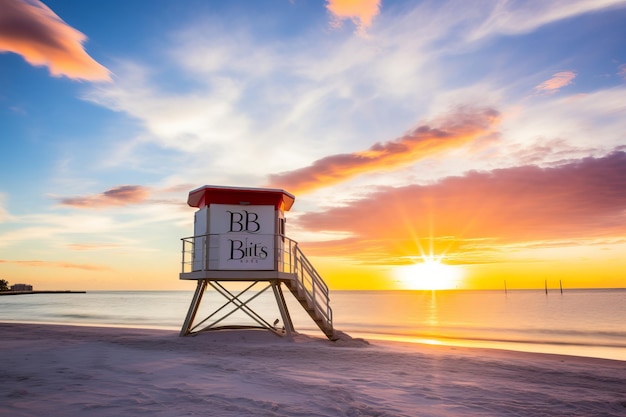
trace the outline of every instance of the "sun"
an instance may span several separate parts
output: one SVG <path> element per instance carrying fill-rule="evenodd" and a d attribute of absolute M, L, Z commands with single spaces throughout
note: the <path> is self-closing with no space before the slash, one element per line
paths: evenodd
<path fill-rule="evenodd" d="M 403 289 L 420 290 L 435 290 L 452 289 L 457 288 L 464 275 L 461 267 L 442 263 L 441 259 L 438 259 L 433 256 L 425 256 L 422 261 L 411 265 L 403 266 L 396 268 L 395 272 L 400 284 Z"/>

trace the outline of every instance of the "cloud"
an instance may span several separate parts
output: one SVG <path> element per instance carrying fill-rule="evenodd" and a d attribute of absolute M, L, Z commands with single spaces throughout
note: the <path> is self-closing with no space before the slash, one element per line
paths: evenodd
<path fill-rule="evenodd" d="M 566 94 L 556 94 L 545 96 L 540 100 L 535 100 L 532 105 L 525 105 L 518 113 L 507 112 L 500 130 L 505 133 L 507 146 L 497 149 L 499 159 L 505 159 L 509 165 L 521 165 L 529 163 L 543 164 L 554 161 L 556 156 L 560 159 L 607 154 L 617 147 L 624 144 L 623 132 L 626 131 L 626 118 L 620 117 L 625 111 L 623 98 L 626 93 L 626 83 L 610 88 L 592 91 L 582 96 L 573 96 Z M 543 160 L 510 159 L 514 156 L 520 156 L 519 151 L 524 148 L 535 147 L 541 144 L 548 145 L 553 148 L 553 153 Z M 571 152 L 577 148 L 581 151 L 577 156 Z M 560 153 L 565 150 L 567 154 Z"/>
<path fill-rule="evenodd" d="M 459 111 L 447 117 L 439 122 L 440 127 L 431 127 L 427 125 L 422 125 L 396 140 L 375 144 L 367 150 L 353 153 L 332 155 L 315 161 L 312 165 L 299 169 L 270 176 L 270 182 L 273 186 L 285 188 L 297 193 L 331 185 L 365 173 L 393 169 L 446 150 L 453 149 L 465 144 L 481 136 L 489 134 L 499 118 L 499 113 L 492 109 L 460 109 Z"/>
<path fill-rule="evenodd" d="M 541 0 L 488 2 L 493 6 L 480 26 L 473 29 L 469 38 L 473 40 L 494 34 L 513 34 L 528 33 L 542 26 L 558 21 L 589 13 L 615 8 L 623 7 L 624 3 L 622 0 L 603 0 L 595 1 L 579 0 L 546 2 Z M 457 7 L 467 7 L 467 2 L 460 2 Z"/>
<path fill-rule="evenodd" d="M 482 71 L 457 71 L 464 66 L 455 59 L 462 56 L 469 67 L 478 59 L 475 53 L 478 44 L 468 48 L 468 34 L 490 15 L 493 4 L 482 3 L 462 8 L 465 13 L 458 13 L 461 2 L 424 2 L 385 9 L 370 30 L 376 42 L 356 36 L 324 36 L 304 25 L 296 37 L 275 37 L 256 19 L 235 22 L 208 17 L 184 24 L 175 32 L 165 32 L 158 66 L 135 56 L 136 62 L 117 61 L 116 82 L 91 88 L 86 99 L 132 118 L 137 131 L 130 130 L 121 124 L 118 133 L 123 152 L 106 159 L 111 164 L 153 169 L 155 157 L 164 162 L 174 160 L 186 169 L 179 172 L 184 182 L 193 182 L 200 178 L 210 178 L 217 183 L 261 185 L 268 174 L 295 170 L 330 155 L 349 154 L 358 150 L 365 150 L 376 141 L 396 138 L 402 133 L 397 126 L 413 127 L 418 115 L 438 114 L 452 103 L 478 103 L 503 109 L 511 78 L 501 79 L 509 71 L 487 65 L 494 73 L 468 88 L 474 76 Z M 572 131 L 581 132 L 577 118 L 567 118 L 567 123 L 554 123 L 550 116 L 564 107 L 550 106 L 541 116 L 552 130 L 566 129 L 573 125 Z M 520 16 L 531 20 L 536 18 L 532 9 L 544 4 L 529 2 L 528 11 Z M 527 3 L 499 3 L 507 8 L 524 8 Z M 609 123 L 588 123 L 588 127 L 606 130 Z M 183 87 L 172 88 L 175 77 L 185 79 Z M 513 134 L 523 143 L 526 139 L 516 129 Z M 527 80 L 517 74 L 516 79 L 527 88 Z M 593 100 L 593 106 L 605 105 L 605 101 Z M 525 65 L 517 63 L 518 70 L 524 71 Z M 460 163 L 458 173 L 468 165 Z M 549 23 L 559 17 L 552 13 Z M 449 62 L 451 54 L 455 58 L 453 66 Z M 565 137 L 565 133 L 559 131 L 554 135 Z M 496 24 L 495 29 L 508 27 Z M 490 36 L 502 33 L 496 30 Z"/>
<path fill-rule="evenodd" d="M 76 243 L 74 244 L 70 244 L 66 245 L 69 249 L 79 251 L 97 250 L 104 249 L 112 249 L 121 247 L 121 245 L 117 244 L 96 243 L 92 244 L 80 243 Z"/>
<path fill-rule="evenodd" d="M 626 64 L 623 64 L 618 67 L 618 75 L 625 80 L 626 80 Z"/>
<path fill-rule="evenodd" d="M 52 76 L 66 76 L 73 79 L 79 79 L 93 81 L 111 81 L 109 70 L 91 58 L 83 48 L 83 44 L 86 40 L 86 36 L 68 25 L 62 20 L 49 8 L 38 0 L 1 0 L 2 10 L 0 17 L 0 52 L 6 51 L 21 55 L 27 62 L 34 66 L 47 66 Z"/>
<path fill-rule="evenodd" d="M 61 198 L 59 202 L 63 205 L 79 208 L 98 208 L 114 206 L 122 206 L 141 203 L 146 201 L 150 194 L 149 190 L 145 187 L 137 185 L 125 185 L 116 187 L 99 194 L 86 196 L 76 197 Z"/>
<path fill-rule="evenodd" d="M 543 82 L 535 87 L 534 89 L 540 93 L 551 94 L 558 92 L 562 88 L 572 83 L 572 82 L 576 76 L 576 73 L 572 71 L 562 71 L 554 74 L 550 79 Z"/>
<path fill-rule="evenodd" d="M 371 26 L 373 20 L 380 12 L 381 0 L 327 0 L 326 8 L 332 15 L 333 20 L 330 24 L 334 27 L 340 27 L 343 20 L 350 19 L 356 26 L 356 32 L 361 35 L 365 35 L 367 28 Z"/>
<path fill-rule="evenodd" d="M 72 269 L 77 269 L 91 271 L 109 271 L 112 269 L 106 266 L 90 264 L 80 264 L 65 262 L 46 261 L 38 260 L 4 260 L 0 259 L 0 263 L 12 264 L 20 266 L 31 267 L 63 268 Z"/>
<path fill-rule="evenodd" d="M 309 245 L 319 254 L 347 255 L 357 260 L 384 260 L 419 255 L 419 249 L 431 244 L 436 254 L 449 253 L 461 260 L 478 258 L 487 259 L 485 254 L 496 252 L 505 245 L 545 244 L 550 241 L 575 241 L 623 237 L 626 233 L 626 162 L 626 152 L 616 151 L 603 157 L 574 160 L 552 168 L 542 168 L 532 165 L 481 172 L 473 171 L 459 177 L 449 177 L 430 185 L 411 185 L 397 188 L 381 187 L 359 200 L 321 212 L 304 214 L 297 219 L 298 225 L 308 230 L 350 233 L 352 238 Z"/>
<path fill-rule="evenodd" d="M 6 222 L 11 220 L 12 218 L 8 211 L 5 207 L 5 195 L 2 193 L 0 193 L 0 223 Z"/>
<path fill-rule="evenodd" d="M 591 147 L 579 147 L 575 146 L 570 142 L 562 138 L 548 139 L 543 138 L 535 143 L 524 144 L 523 147 L 511 146 L 507 149 L 507 153 L 516 161 L 518 165 L 539 164 L 554 163 L 554 161 L 560 161 L 567 159 L 577 158 L 583 156 L 593 155 L 594 153 L 598 153 L 598 149 Z"/>

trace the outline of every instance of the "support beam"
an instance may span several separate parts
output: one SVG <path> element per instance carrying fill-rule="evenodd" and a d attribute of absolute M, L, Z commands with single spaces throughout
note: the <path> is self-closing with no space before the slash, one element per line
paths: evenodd
<path fill-rule="evenodd" d="M 272 287 L 278 306 L 284 326 L 287 337 L 292 337 L 295 331 L 286 303 L 282 290 L 280 281 L 272 281 Z"/>
<path fill-rule="evenodd" d="M 181 331 L 179 336 L 184 336 L 190 333 L 191 326 L 195 318 L 201 300 L 206 288 L 207 284 L 207 280 L 198 280 L 196 289 Z"/>

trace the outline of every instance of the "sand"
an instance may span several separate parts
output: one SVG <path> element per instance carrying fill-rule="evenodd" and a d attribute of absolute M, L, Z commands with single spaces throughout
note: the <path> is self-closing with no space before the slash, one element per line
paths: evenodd
<path fill-rule="evenodd" d="M 290 341 L 261 330 L 212 331 L 183 339 L 174 331 L 0 323 L 0 416 L 376 416 L 626 416 L 626 362 L 565 356 L 424 345 L 411 345 L 347 339 L 335 343 L 302 334 Z"/>

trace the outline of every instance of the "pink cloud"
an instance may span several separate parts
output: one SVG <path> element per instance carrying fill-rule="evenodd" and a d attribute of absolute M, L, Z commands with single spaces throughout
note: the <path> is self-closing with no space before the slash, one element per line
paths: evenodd
<path fill-rule="evenodd" d="M 465 261 L 480 259 L 506 245 L 544 244 L 551 241 L 604 240 L 626 236 L 626 152 L 616 151 L 604 157 L 578 159 L 553 168 L 526 166 L 483 172 L 470 172 L 463 176 L 446 178 L 433 185 L 413 185 L 396 188 L 385 187 L 377 189 L 361 200 L 351 202 L 347 205 L 322 212 L 302 215 L 298 220 L 299 225 L 309 230 L 343 232 L 351 233 L 354 237 L 349 239 L 311 244 L 306 244 L 317 254 L 347 255 L 360 260 L 375 262 L 398 260 L 403 256 L 416 255 L 418 247 L 427 247 L 432 244 L 436 253 L 455 253 Z"/>
<path fill-rule="evenodd" d="M 492 129 L 499 120 L 499 113 L 491 109 L 462 109 L 438 122 L 439 126 L 433 127 L 422 125 L 396 140 L 375 144 L 365 151 L 346 154 L 332 155 L 315 161 L 312 165 L 292 171 L 272 175 L 269 179 L 271 186 L 283 188 L 295 193 L 303 192 L 330 185 L 346 180 L 361 174 L 375 171 L 392 169 L 396 167 L 406 165 L 434 154 L 461 146 L 473 140 L 493 132 Z"/>
<path fill-rule="evenodd" d="M 90 57 L 84 49 L 83 44 L 86 40 L 86 36 L 68 25 L 62 20 L 49 8 L 38 0 L 2 0 L 2 13 L 0 13 L 0 52 L 12 52 L 20 55 L 29 63 L 34 66 L 47 66 L 53 76 L 66 76 L 70 78 L 94 81 L 110 81 L 110 71 Z"/>
<path fill-rule="evenodd" d="M 530 146 L 526 145 L 517 149 L 514 147 L 507 151 L 511 155 L 522 164 L 532 164 L 558 158 L 562 160 L 578 158 L 582 155 L 588 155 L 597 152 L 597 148 L 591 147 L 584 148 L 573 146 L 566 140 L 561 138 L 543 139 L 535 144 Z"/>
<path fill-rule="evenodd" d="M 333 19 L 331 23 L 332 27 L 340 27 L 343 21 L 348 19 L 352 21 L 357 28 L 356 32 L 361 35 L 366 35 L 366 29 L 370 27 L 375 17 L 380 13 L 381 0 L 327 0 L 326 8 L 331 14 Z"/>
<path fill-rule="evenodd" d="M 115 206 L 121 206 L 133 204 L 138 204 L 146 201 L 150 194 L 149 190 L 145 187 L 137 185 L 123 185 L 106 191 L 100 194 L 85 196 L 64 198 L 59 200 L 61 204 L 78 208 L 97 208 Z"/>
<path fill-rule="evenodd" d="M 618 75 L 624 79 L 626 80 L 626 64 L 623 64 L 619 66 L 618 71 Z"/>
<path fill-rule="evenodd" d="M 545 81 L 538 85 L 534 89 L 541 93 L 550 94 L 554 93 L 558 91 L 562 88 L 572 83 L 576 76 L 576 73 L 572 71 L 562 71 L 554 74 L 550 79 Z"/>

